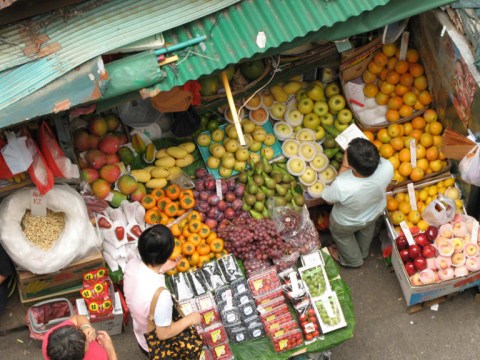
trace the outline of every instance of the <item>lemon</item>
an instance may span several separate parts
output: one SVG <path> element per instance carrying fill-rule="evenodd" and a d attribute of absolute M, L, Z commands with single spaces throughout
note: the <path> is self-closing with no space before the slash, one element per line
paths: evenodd
<path fill-rule="evenodd" d="M 445 180 L 444 181 L 444 186 L 446 187 L 453 186 L 455 183 L 455 179 L 453 178 L 449 178 Z"/>
<path fill-rule="evenodd" d="M 438 194 L 438 190 L 436 186 L 431 186 L 428 191 L 429 196 L 433 196 L 432 197 L 437 195 Z"/>

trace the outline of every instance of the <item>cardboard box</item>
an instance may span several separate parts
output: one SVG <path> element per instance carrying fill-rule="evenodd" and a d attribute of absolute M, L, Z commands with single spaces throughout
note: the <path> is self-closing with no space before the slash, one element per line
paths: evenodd
<path fill-rule="evenodd" d="M 446 128 L 442 136 L 441 150 L 445 155 L 449 159 L 461 160 L 472 150 L 476 143 L 471 140 L 467 137 L 449 128 Z"/>
<path fill-rule="evenodd" d="M 110 336 L 122 334 L 123 330 L 123 311 L 119 293 L 115 291 L 115 295 L 114 308 L 113 315 L 106 318 L 100 320 L 98 319 L 91 319 L 91 324 L 97 331 L 100 330 L 106 331 Z M 90 318 L 87 308 L 86 304 L 83 298 L 77 298 L 76 301 L 77 312 L 79 315 L 83 315 Z"/>
<path fill-rule="evenodd" d="M 62 270 L 54 273 L 38 275 L 30 272 L 17 270 L 18 284 L 19 291 L 22 302 L 27 302 L 36 301 L 51 298 L 63 294 L 81 290 L 81 286 L 83 281 L 82 277 L 83 273 L 93 269 L 105 266 L 102 253 L 100 251 L 74 262 L 69 266 Z"/>

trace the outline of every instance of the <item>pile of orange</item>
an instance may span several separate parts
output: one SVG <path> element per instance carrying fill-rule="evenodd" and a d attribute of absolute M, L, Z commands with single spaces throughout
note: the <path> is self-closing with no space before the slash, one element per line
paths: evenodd
<path fill-rule="evenodd" d="M 424 72 L 424 67 L 419 62 L 419 54 L 417 50 L 413 48 L 409 48 L 406 53 L 405 60 L 399 60 L 400 50 L 395 43 L 391 44 L 385 44 L 381 50 L 377 52 L 369 63 L 367 69 L 363 72 L 362 77 L 365 83 L 364 91 L 364 95 L 369 98 L 375 98 L 377 104 L 387 106 L 386 119 L 390 122 L 396 122 L 402 118 L 406 118 L 412 115 L 416 111 L 424 110 L 432 101 L 432 97 L 428 89 L 428 82 Z"/>
<path fill-rule="evenodd" d="M 443 126 L 437 119 L 437 113 L 432 109 L 428 109 L 422 116 L 418 116 L 408 122 L 391 124 L 387 127 L 380 130 L 375 134 L 369 131 L 364 131 L 364 133 L 373 143 L 379 151 L 381 156 L 389 160 L 392 164 L 394 168 L 394 175 L 393 180 L 397 183 L 410 179 L 415 182 L 420 181 L 427 175 L 440 172 L 447 166 L 446 156 L 440 150 L 442 142 L 441 134 L 443 130 Z M 412 166 L 412 158 L 410 150 L 410 143 L 414 141 L 416 158 L 416 166 Z"/>
<path fill-rule="evenodd" d="M 186 214 L 185 218 L 177 220 L 170 225 L 170 229 L 175 239 L 175 246 L 170 259 L 174 260 L 180 257 L 176 268 L 166 274 L 172 275 L 178 272 L 185 272 L 190 270 L 200 268 L 206 263 L 214 259 L 219 258 L 227 254 L 227 252 L 224 248 L 224 240 L 216 236 L 218 235 L 202 222 L 202 216 L 198 211 L 192 210 Z"/>

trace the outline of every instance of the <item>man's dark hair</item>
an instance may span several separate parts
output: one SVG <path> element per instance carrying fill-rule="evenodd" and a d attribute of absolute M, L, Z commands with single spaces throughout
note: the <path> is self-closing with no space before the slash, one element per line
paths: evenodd
<path fill-rule="evenodd" d="M 166 262 L 173 252 L 174 246 L 175 244 L 173 236 L 169 228 L 163 225 L 154 225 L 143 232 L 139 238 L 138 243 L 138 249 L 142 260 L 145 264 L 154 266 L 162 264 Z"/>
<path fill-rule="evenodd" d="M 374 144 L 368 140 L 363 138 L 355 138 L 350 142 L 348 146 L 347 151 L 348 162 L 350 166 L 362 176 L 367 177 L 371 176 L 377 168 L 380 160 L 380 156 L 378 151 Z"/>
<path fill-rule="evenodd" d="M 81 330 L 76 328 L 75 326 L 67 325 L 56 329 L 49 335 L 47 347 L 47 355 L 52 360 L 83 360 L 85 355 L 86 336 Z"/>

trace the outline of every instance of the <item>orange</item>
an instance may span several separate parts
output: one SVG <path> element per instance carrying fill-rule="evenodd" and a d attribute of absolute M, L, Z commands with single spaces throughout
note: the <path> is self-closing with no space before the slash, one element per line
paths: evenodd
<path fill-rule="evenodd" d="M 416 210 L 411 210 L 413 211 L 410 211 L 407 217 L 410 222 L 415 225 L 418 224 L 421 219 L 421 215 L 420 211 Z"/>
<path fill-rule="evenodd" d="M 405 201 L 406 199 L 406 193 L 398 193 L 394 196 L 397 201 L 402 202 L 400 201 Z"/>
<path fill-rule="evenodd" d="M 413 105 L 414 110 L 420 111 L 424 109 L 425 108 L 425 104 L 424 106 L 417 98 L 417 100 L 414 106 Z"/>
<path fill-rule="evenodd" d="M 395 85 L 388 82 L 383 82 L 380 86 L 380 91 L 384 94 L 389 95 L 393 93 L 395 89 Z"/>
<path fill-rule="evenodd" d="M 387 63 L 386 68 L 390 70 L 394 70 L 396 64 L 398 60 L 396 57 L 393 57 L 389 58 L 389 59 Z"/>
<path fill-rule="evenodd" d="M 416 143 L 419 143 L 422 133 L 423 134 L 422 130 L 418 129 L 414 129 L 414 131 L 413 129 L 409 136 L 414 138 L 416 139 Z"/>
<path fill-rule="evenodd" d="M 409 148 L 404 148 L 400 150 L 399 155 L 399 160 L 402 162 L 409 162 L 411 160 L 411 156 Z"/>
<path fill-rule="evenodd" d="M 410 175 L 413 169 L 412 170 L 412 166 L 410 162 L 402 162 L 398 168 L 399 174 L 406 177 Z"/>
<path fill-rule="evenodd" d="M 432 97 L 429 91 L 427 90 L 422 90 L 418 96 L 418 100 L 421 104 L 426 105 L 427 105 L 431 104 L 432 100 Z"/>
<path fill-rule="evenodd" d="M 439 151 L 437 147 L 435 146 L 430 146 L 426 151 L 426 159 L 429 161 L 437 160 L 439 156 Z"/>
<path fill-rule="evenodd" d="M 390 211 L 394 211 L 398 209 L 398 205 L 399 205 L 398 201 L 394 198 L 392 197 L 388 197 L 387 200 L 387 209 Z"/>
<path fill-rule="evenodd" d="M 380 74 L 381 70 L 382 72 L 382 67 L 374 63 L 376 62 L 371 61 L 368 65 L 368 70 L 374 74 Z"/>
<path fill-rule="evenodd" d="M 405 93 L 409 91 L 409 87 L 403 85 L 399 83 L 395 87 L 395 91 L 394 89 L 395 94 L 399 96 L 403 96 Z M 402 101 L 403 103 L 403 100 Z"/>
<path fill-rule="evenodd" d="M 363 91 L 365 96 L 369 98 L 372 98 L 376 96 L 379 90 L 377 86 L 375 84 L 371 83 L 366 83 L 364 88 Z"/>
<path fill-rule="evenodd" d="M 403 100 L 402 98 L 398 96 L 394 96 L 389 99 L 387 103 L 387 108 L 390 109 L 396 110 L 400 109 L 403 104 Z"/>
<path fill-rule="evenodd" d="M 442 136 L 440 135 L 433 135 L 433 145 L 439 147 L 442 145 Z"/>
<path fill-rule="evenodd" d="M 398 111 L 400 115 L 402 118 L 406 118 L 412 115 L 413 113 L 413 107 L 409 105 L 402 105 L 400 109 Z"/>
<path fill-rule="evenodd" d="M 415 129 L 419 129 L 421 130 L 425 128 L 426 122 L 424 118 L 420 116 L 416 117 L 412 120 L 412 128 Z"/>
<path fill-rule="evenodd" d="M 389 70 L 387 74 L 386 75 L 386 81 L 391 84 L 396 85 L 400 80 L 400 74 L 393 70 Z"/>
<path fill-rule="evenodd" d="M 417 50 L 412 48 L 410 49 L 408 49 L 406 55 L 406 60 L 410 63 L 414 63 L 418 62 L 419 58 L 419 54 Z"/>
<path fill-rule="evenodd" d="M 416 155 L 417 159 L 422 159 L 426 157 L 426 150 L 424 146 L 420 144 L 417 144 L 416 147 Z"/>
<path fill-rule="evenodd" d="M 419 90 L 421 91 L 425 90 L 428 86 L 428 82 L 425 76 L 423 75 L 422 75 L 414 79 L 414 87 Z"/>
<path fill-rule="evenodd" d="M 404 147 L 404 141 L 399 137 L 394 137 L 396 138 L 392 138 L 392 141 L 391 139 L 390 144 L 394 150 L 399 151 L 403 149 Z"/>
<path fill-rule="evenodd" d="M 400 119 L 400 115 L 398 110 L 391 109 L 387 110 L 385 117 L 386 116 L 387 121 L 392 122 L 398 121 Z"/>
<path fill-rule="evenodd" d="M 417 100 L 417 97 L 413 92 L 409 91 L 405 93 L 402 98 L 405 105 L 413 106 Z"/>
<path fill-rule="evenodd" d="M 431 134 L 427 133 L 422 133 L 420 137 L 420 143 L 426 148 L 430 148 L 433 144 L 433 137 Z"/>
<path fill-rule="evenodd" d="M 362 75 L 362 78 L 365 83 L 375 83 L 375 82 L 377 79 L 377 75 L 371 72 L 370 70 L 366 69 Z"/>
<path fill-rule="evenodd" d="M 391 58 L 392 57 L 394 56 L 397 50 L 397 47 L 395 43 L 391 43 L 393 44 L 387 44 L 383 45 L 382 50 L 382 51 L 386 56 Z"/>
<path fill-rule="evenodd" d="M 442 170 L 443 168 L 443 166 L 442 161 L 437 159 L 438 160 L 434 160 L 429 163 L 429 167 L 432 171 L 433 172 L 438 172 Z"/>
<path fill-rule="evenodd" d="M 388 133 L 388 131 L 386 128 L 381 128 L 377 134 L 377 138 L 380 142 L 385 143 L 385 144 L 390 142 L 391 138 Z"/>
<path fill-rule="evenodd" d="M 398 206 L 398 210 L 404 214 L 404 215 L 408 215 L 411 210 L 411 207 L 409 201 L 401 201 Z"/>
<path fill-rule="evenodd" d="M 400 74 L 402 74 L 406 73 L 409 69 L 409 64 L 407 61 L 403 60 L 398 60 L 396 64 L 395 65 L 395 71 Z"/>
<path fill-rule="evenodd" d="M 429 123 L 437 120 L 438 116 L 435 110 L 431 109 L 427 109 L 423 115 L 424 118 L 427 123 Z"/>
<path fill-rule="evenodd" d="M 408 73 L 405 73 L 400 76 L 400 84 L 408 88 L 409 88 L 413 85 L 414 81 L 414 79 L 412 75 Z"/>
<path fill-rule="evenodd" d="M 417 162 L 417 167 L 418 167 L 425 171 L 429 168 L 429 161 L 427 159 L 423 158 L 424 159 L 419 159 Z"/>
<path fill-rule="evenodd" d="M 430 125 L 429 128 L 430 134 L 435 135 L 439 135 L 441 134 L 443 129 L 443 125 L 439 122 L 437 121 L 435 121 L 428 124 Z"/>
<path fill-rule="evenodd" d="M 373 143 L 376 147 L 378 150 L 382 144 L 382 142 L 381 142 L 377 139 L 376 138 L 373 142 Z"/>
<path fill-rule="evenodd" d="M 400 174 L 398 170 L 394 170 L 394 174 L 392 180 L 397 183 L 400 183 L 406 180 L 406 177 L 405 177 L 401 175 Z"/>
<path fill-rule="evenodd" d="M 426 231 L 429 226 L 429 225 L 426 221 L 422 219 L 417 223 L 417 227 L 418 227 L 420 231 Z M 423 212 L 423 210 L 420 210 L 420 208 L 418 205 L 419 211 Z M 423 209 L 425 206 L 425 204 L 423 204 Z"/>
<path fill-rule="evenodd" d="M 422 65 L 417 63 L 411 63 L 408 70 L 411 75 L 415 78 L 416 78 L 423 75 L 424 71 L 424 69 Z"/>
<path fill-rule="evenodd" d="M 388 101 L 389 97 L 389 96 L 379 91 L 375 97 L 376 103 L 379 105 L 386 105 Z"/>
<path fill-rule="evenodd" d="M 372 132 L 368 131 L 363 131 L 363 133 L 372 143 L 374 140 L 374 134 Z"/>
<path fill-rule="evenodd" d="M 415 182 L 422 180 L 424 178 L 425 174 L 423 169 L 417 167 L 413 169 L 410 175 L 410 179 Z"/>
<path fill-rule="evenodd" d="M 413 140 L 414 145 L 415 144 L 417 144 L 417 141 L 415 137 L 408 135 L 410 136 L 404 137 L 404 144 L 406 148 L 410 149 L 410 147 Z"/>
<path fill-rule="evenodd" d="M 412 130 L 413 129 L 412 124 L 411 122 L 407 122 L 403 124 L 404 131 L 404 135 L 408 136 Z"/>
<path fill-rule="evenodd" d="M 398 169 L 398 168 L 400 164 L 400 160 L 396 156 L 392 156 L 387 159 L 389 160 L 392 165 L 394 169 L 394 170 Z"/>
<path fill-rule="evenodd" d="M 382 67 L 386 65 L 388 60 L 388 57 L 382 52 L 377 52 L 373 58 L 374 63 L 379 66 Z"/>
<path fill-rule="evenodd" d="M 379 151 L 382 157 L 386 158 L 387 159 L 394 155 L 395 150 L 393 148 L 390 144 L 382 144 L 380 147 Z"/>
<path fill-rule="evenodd" d="M 389 72 L 389 70 L 385 68 L 380 72 L 379 77 L 382 81 L 385 81 L 387 76 L 388 70 Z"/>

